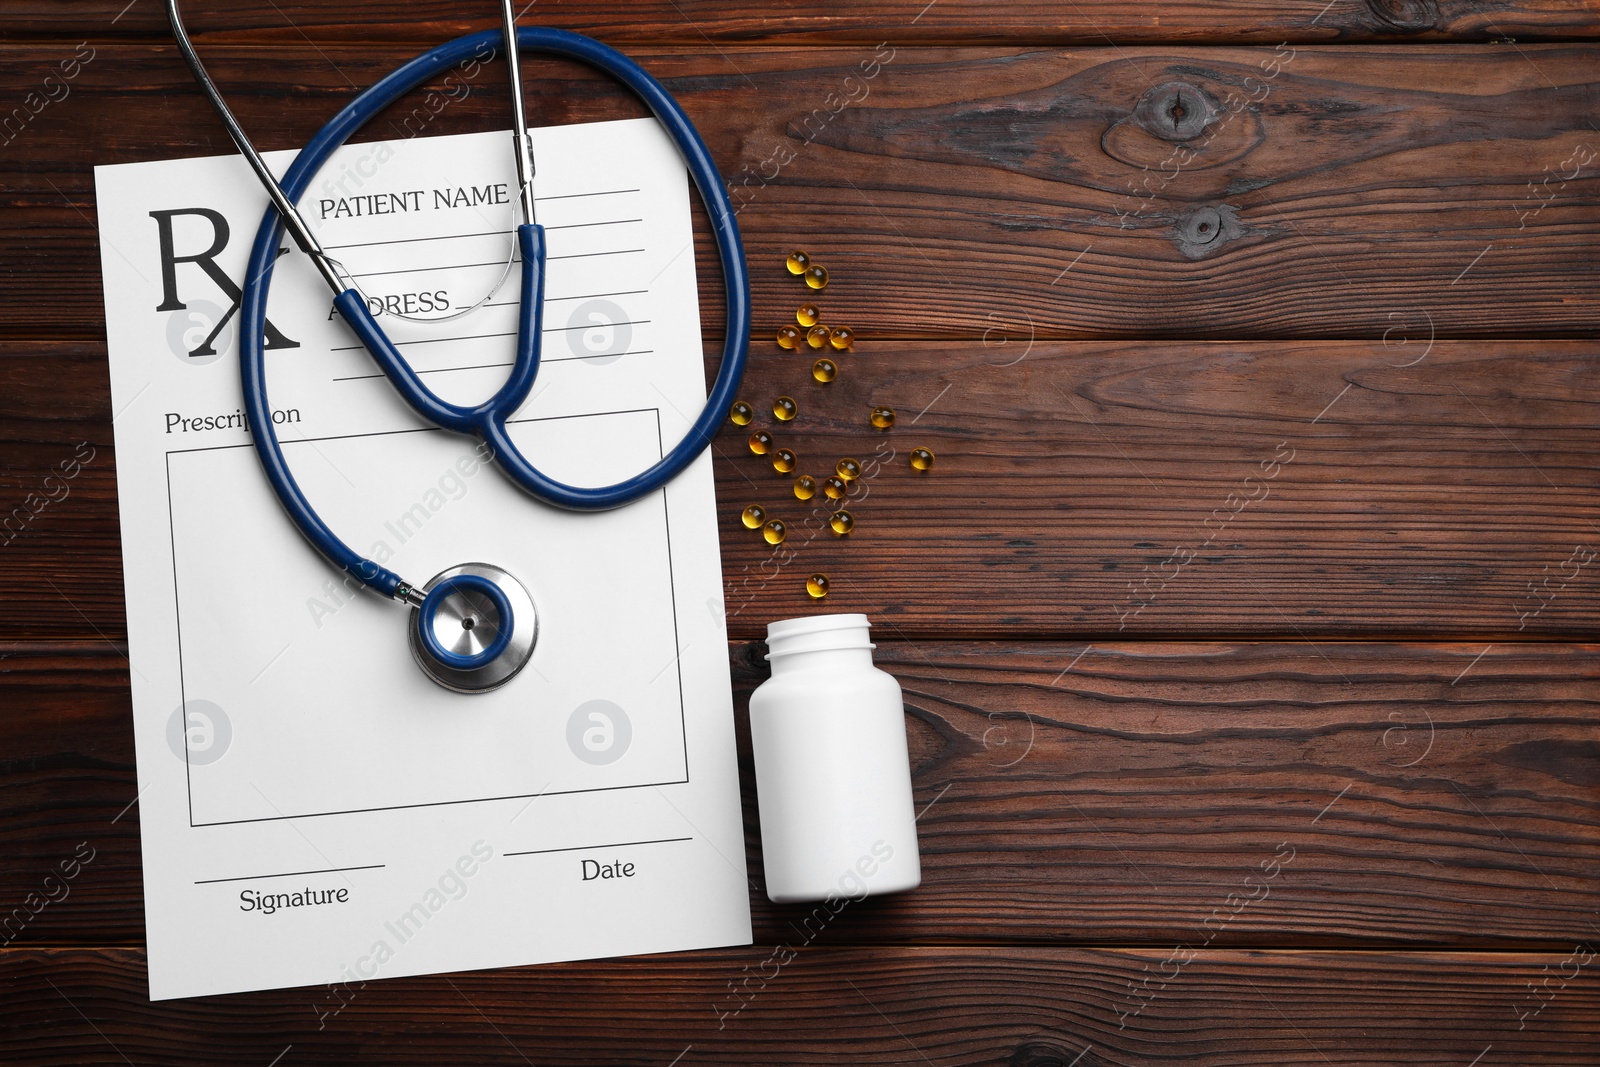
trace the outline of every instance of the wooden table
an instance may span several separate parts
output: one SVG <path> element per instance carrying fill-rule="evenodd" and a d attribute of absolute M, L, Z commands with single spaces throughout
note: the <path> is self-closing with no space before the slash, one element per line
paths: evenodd
<path fill-rule="evenodd" d="M 626 1063 L 1233 1064 L 1596 1064 L 1600 1010 L 1595 615 L 1600 606 L 1596 319 L 1600 319 L 1600 5 L 1588 0 L 1291 0 L 1278 4 L 842 0 L 803 8 L 720 0 L 542 2 L 529 16 L 626 47 L 680 96 L 733 185 L 754 277 L 757 331 L 745 395 L 759 406 L 791 392 L 803 416 L 781 432 L 802 457 L 886 454 L 849 539 L 791 537 L 783 563 L 736 521 L 745 503 L 782 501 L 784 488 L 729 426 L 715 458 L 741 733 L 765 621 L 806 612 L 805 574 L 831 575 L 830 608 L 873 616 L 883 665 L 903 681 L 926 877 L 915 894 L 853 905 L 812 938 L 755 887 L 756 945 L 743 949 L 374 982 L 338 1004 L 308 988 L 150 1005 L 145 995 L 139 843 L 111 428 L 91 165 L 231 151 L 168 40 L 157 0 L 2 0 L 0 135 L 0 510 L 28 509 L 0 549 L 1 905 L 9 913 L 65 860 L 92 856 L 69 888 L 0 949 L 0 1060 L 42 1064 Z M 246 126 L 266 149 L 298 146 L 342 101 L 424 45 L 495 23 L 490 3 L 243 0 L 190 7 L 197 42 Z M 807 247 L 834 272 L 823 306 L 862 338 L 826 391 L 770 341 L 801 295 L 780 258 Z M 639 113 L 613 86 L 563 63 L 528 62 L 532 121 L 558 124 Z M 503 82 L 494 68 L 440 112 L 420 93 L 371 136 L 505 128 Z M 85 447 L 93 453 L 67 496 L 32 514 L 45 474 Z M 747 737 L 741 736 L 750 870 L 761 881 Z M 720 321 L 715 258 L 703 244 L 698 261 L 707 323 Z M 865 424 L 875 402 L 901 412 L 887 437 Z M 905 465 L 918 444 L 939 455 L 926 477 Z M 761 965 L 782 942 L 796 953 L 775 975 Z"/>

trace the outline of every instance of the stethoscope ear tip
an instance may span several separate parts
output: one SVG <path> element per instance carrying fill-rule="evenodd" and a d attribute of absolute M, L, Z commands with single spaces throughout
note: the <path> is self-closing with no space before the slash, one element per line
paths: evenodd
<path fill-rule="evenodd" d="M 448 569 L 427 583 L 421 605 L 414 606 L 409 623 L 409 642 L 414 658 L 429 677 L 444 687 L 460 693 L 479 693 L 496 689 L 510 681 L 529 661 L 537 638 L 538 614 L 526 589 L 509 572 L 488 563 L 467 563 Z"/>

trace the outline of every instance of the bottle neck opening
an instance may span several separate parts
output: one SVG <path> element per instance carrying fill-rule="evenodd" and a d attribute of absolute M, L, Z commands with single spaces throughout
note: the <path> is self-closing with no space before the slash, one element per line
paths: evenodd
<path fill-rule="evenodd" d="M 873 667 L 871 648 L 825 648 L 791 652 L 779 655 L 767 655 L 772 675 L 777 676 L 800 671 L 821 670 L 856 670 Z"/>
<path fill-rule="evenodd" d="M 830 651 L 862 651 L 870 664 L 870 653 L 874 646 L 870 639 L 870 624 L 864 614 L 840 614 L 815 616 L 773 622 L 768 625 L 766 642 L 768 650 L 767 658 L 775 667 L 784 659 L 799 655 Z"/>

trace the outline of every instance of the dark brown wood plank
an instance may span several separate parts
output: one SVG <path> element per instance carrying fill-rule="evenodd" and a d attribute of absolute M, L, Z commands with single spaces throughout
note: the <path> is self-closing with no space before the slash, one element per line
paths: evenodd
<path fill-rule="evenodd" d="M 1600 1007 L 1593 946 L 1543 955 L 1204 952 L 1180 965 L 1166 951 L 924 948 L 838 949 L 815 943 L 773 963 L 773 946 L 373 982 L 360 987 L 312 988 L 148 1004 L 143 956 L 134 950 L 13 950 L 0 953 L 9 1062 L 93 1064 L 346 1064 L 356 1057 L 387 1064 L 678 1064 L 825 1063 L 1106 1067 L 1167 1061 L 1198 1065 L 1323 1064 L 1593 1064 L 1593 1020 Z M 1140 1000 L 1129 988 L 1145 991 L 1176 970 L 1163 989 Z"/>
<path fill-rule="evenodd" d="M 762 419 L 819 476 L 841 455 L 890 457 L 851 490 L 855 532 L 839 540 L 822 524 L 828 512 L 791 500 L 788 487 L 730 426 L 717 444 L 728 602 L 742 636 L 747 612 L 760 621 L 802 612 L 804 576 L 818 570 L 834 579 L 830 607 L 883 617 L 904 633 L 1201 634 L 1589 634 L 1600 590 L 1592 571 L 1600 518 L 1591 489 L 1593 393 L 1585 383 L 1592 350 L 1584 344 L 1400 343 L 1384 344 L 943 346 L 861 345 L 840 380 L 821 390 L 791 358 L 759 362 L 745 391 L 761 411 L 781 391 L 797 396 L 802 414 L 790 425 Z M 761 503 L 792 525 L 791 542 L 772 550 L 741 528 L 737 514 L 746 503 Z M 887 437 L 868 428 L 867 412 L 877 402 L 897 407 L 902 419 Z M 925 476 L 909 469 L 907 455 L 918 445 L 934 449 L 938 464 Z"/>
<path fill-rule="evenodd" d="M 608 41 L 853 42 L 996 42 L 1057 43 L 1257 42 L 1392 39 L 1488 39 L 1511 35 L 1525 40 L 1551 36 L 1594 36 L 1600 32 L 1600 11 L 1582 0 L 1520 0 L 1496 4 L 1473 0 L 1301 0 L 1267 6 L 1234 0 L 1206 3 L 1019 2 L 996 5 L 975 0 L 854 0 L 807 7 L 706 0 L 606 0 L 602 2 L 532 8 L 523 21 L 590 33 Z M 267 3 L 248 1 L 220 6 L 187 4 L 186 17 L 195 33 L 264 39 L 332 41 L 371 40 L 432 43 L 495 25 L 493 4 L 435 0 L 407 5 L 404 17 L 374 0 Z M 105 0 L 75 2 L 73 27 L 63 26 L 59 7 L 44 0 L 8 0 L 0 6 L 0 21 L 10 34 L 60 38 L 75 29 L 81 37 L 164 37 L 168 31 L 160 4 Z"/>
<path fill-rule="evenodd" d="M 1226 644 L 975 644 L 900 640 L 880 617 L 876 658 L 904 686 L 925 873 L 921 889 L 839 915 L 829 934 L 842 942 L 1002 942 L 1557 948 L 1592 935 L 1600 838 L 1596 823 L 1596 647 L 1588 645 Z M 0 657 L 0 705 L 7 709 L 7 745 L 0 780 L 7 802 L 0 816 L 0 903 L 9 914 L 66 858 L 94 853 L 66 897 L 7 933 L 19 944 L 140 942 L 142 899 L 126 664 L 119 649 L 104 644 L 12 647 Z M 759 645 L 733 645 L 747 844 L 758 939 L 780 940 L 810 909 L 765 901 L 744 700 L 765 673 Z"/>
<path fill-rule="evenodd" d="M 1444 337 L 1584 335 L 1600 317 L 1600 139 L 1591 123 L 1600 53 L 1590 45 L 1252 49 L 1118 48 L 1025 52 L 934 48 L 645 50 L 639 57 L 677 93 L 702 130 L 734 192 L 754 273 L 758 328 L 773 331 L 805 292 L 778 264 L 789 247 L 804 245 L 834 271 L 824 310 L 870 337 L 1042 338 L 1095 336 L 1380 338 L 1400 327 Z M 0 156 L 0 328 L 8 338 L 93 339 L 103 321 L 90 165 L 225 151 L 226 139 L 170 47 L 107 44 L 82 71 L 65 100 L 44 106 Z M 246 125 L 267 148 L 297 146 L 344 101 L 399 61 L 401 48 L 290 45 L 210 48 L 208 59 Z M 530 111 L 538 122 L 570 122 L 636 113 L 613 88 L 559 63 L 531 67 Z M 504 127 L 506 109 L 495 73 L 481 74 L 474 92 L 428 123 L 420 94 L 376 123 L 373 135 Z M 59 57 L 38 46 L 4 52 L 0 99 L 23 99 L 42 84 Z M 1173 143 L 1165 85 L 1186 84 L 1187 116 L 1211 116 L 1189 143 Z M 715 261 L 700 249 L 707 323 L 719 322 Z"/>
<path fill-rule="evenodd" d="M 734 637 L 760 638 L 765 621 L 813 610 L 803 583 L 815 571 L 834 580 L 828 608 L 871 613 L 905 636 L 1202 636 L 1459 635 L 1495 641 L 1545 635 L 1587 638 L 1600 603 L 1600 514 L 1590 473 L 1599 464 L 1593 342 L 1445 342 L 1397 330 L 1389 342 L 1202 343 L 1046 342 L 922 344 L 862 341 L 829 387 L 810 381 L 807 360 L 758 343 L 744 390 L 768 427 L 819 477 L 846 455 L 867 465 L 852 491 L 853 535 L 838 539 L 825 526 L 828 509 L 794 500 L 789 480 L 746 449 L 747 430 L 727 425 L 714 444 L 727 606 Z M 119 637 L 125 632 L 108 389 L 98 344 L 0 344 L 0 537 L 1 639 Z M 789 540 L 774 550 L 738 521 L 742 507 L 757 502 L 791 525 Z M 773 397 L 787 392 L 799 401 L 798 419 L 779 425 L 768 414 Z M 887 403 L 900 412 L 891 434 L 869 428 L 869 406 Z M 906 457 L 918 445 L 936 451 L 935 470 L 917 475 Z M 63 461 L 93 456 L 70 484 L 47 478 Z"/>

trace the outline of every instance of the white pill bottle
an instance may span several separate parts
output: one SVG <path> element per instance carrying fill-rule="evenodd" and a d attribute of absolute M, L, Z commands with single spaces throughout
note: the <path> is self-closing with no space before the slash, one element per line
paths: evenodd
<path fill-rule="evenodd" d="M 768 625 L 767 642 L 771 677 L 752 693 L 749 706 L 767 892 L 773 902 L 844 901 L 916 888 L 921 877 L 901 688 L 895 678 L 873 666 L 869 619 L 863 614 L 833 614 L 778 621 Z"/>

